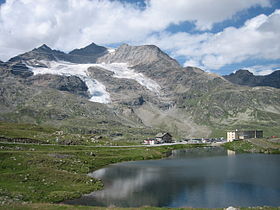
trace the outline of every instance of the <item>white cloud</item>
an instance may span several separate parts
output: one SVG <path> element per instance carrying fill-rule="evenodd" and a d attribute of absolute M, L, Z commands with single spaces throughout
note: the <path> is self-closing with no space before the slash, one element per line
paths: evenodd
<path fill-rule="evenodd" d="M 271 64 L 267 65 L 259 65 L 243 67 L 242 69 L 246 69 L 253 73 L 255 75 L 266 75 L 270 74 L 276 70 L 280 70 L 280 64 Z"/>
<path fill-rule="evenodd" d="M 144 42 L 149 43 L 154 43 L 165 50 L 171 51 L 174 57 L 183 56 L 187 59 L 185 65 L 194 65 L 199 66 L 207 70 L 217 70 L 225 65 L 237 63 L 245 61 L 249 59 L 260 59 L 275 60 L 280 59 L 280 44 L 279 40 L 280 34 L 280 10 L 275 10 L 271 15 L 267 16 L 262 14 L 251 19 L 245 22 L 243 26 L 239 28 L 230 27 L 226 28 L 221 32 L 216 34 L 210 33 L 197 34 L 179 33 L 173 34 L 164 32 L 150 37 Z"/>
<path fill-rule="evenodd" d="M 194 21 L 198 29 L 202 30 L 211 29 L 212 25 L 219 22 L 232 18 L 234 14 L 245 9 L 258 5 L 263 7 L 270 6 L 270 2 L 266 0 L 208 0 L 178 0 L 174 1 L 166 0 L 150 0 L 150 8 L 146 11 L 149 15 L 155 18 L 148 18 L 157 22 L 178 23 L 185 20 Z"/>
<path fill-rule="evenodd" d="M 0 58 L 5 60 L 14 55 L 31 49 L 43 43 L 47 44 L 54 48 L 66 51 L 84 46 L 92 42 L 100 44 L 109 44 L 121 42 L 126 42 L 131 43 L 146 39 L 147 36 L 154 32 L 162 32 L 171 24 L 178 24 L 183 21 L 193 21 L 199 30 L 210 29 L 214 23 L 217 23 L 230 18 L 238 12 L 254 6 L 270 6 L 269 0 L 198 0 L 194 1 L 178 0 L 174 1 L 166 0 L 151 0 L 147 1 L 147 7 L 143 9 L 138 8 L 137 5 L 127 3 L 125 4 L 118 1 L 102 0 L 35 0 L 7 0 L 0 8 Z M 263 27 L 263 31 L 268 31 L 272 28 Z M 271 24 L 279 24 L 272 20 Z M 211 58 L 208 58 L 208 62 L 211 62 Z"/>

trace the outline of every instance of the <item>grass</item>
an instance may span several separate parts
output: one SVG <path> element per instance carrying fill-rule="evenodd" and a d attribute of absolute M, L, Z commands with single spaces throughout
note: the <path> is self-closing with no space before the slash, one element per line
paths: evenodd
<path fill-rule="evenodd" d="M 148 207 L 130 208 L 123 208 L 113 207 L 115 208 L 109 207 L 110 208 L 104 207 L 83 206 L 74 205 L 76 206 L 70 205 L 53 204 L 41 203 L 37 203 L 35 204 L 14 204 L 7 206 L 2 209 L 6 209 L 6 207 L 10 209 L 17 210 L 28 210 L 32 209 L 49 210 L 60 210 L 64 209 L 71 210 L 77 209 L 86 210 L 106 210 L 110 209 L 119 210 L 176 210 L 206 210 L 209 208 L 192 208 L 188 207 L 182 208 L 170 208 L 158 207 L 154 207 L 146 206 Z M 239 209 L 242 210 L 279 210 L 280 208 L 278 207 L 243 207 Z M 223 208 L 211 208 L 214 210 L 223 210 Z M 0 208 L 1 210 L 1 205 Z"/>
<path fill-rule="evenodd" d="M 125 134 L 125 130 L 120 130 L 112 131 L 112 134 L 107 134 L 103 135 L 99 133 L 91 134 L 82 133 L 68 132 L 63 128 L 56 128 L 49 126 L 24 123 L 11 123 L 0 121 L 0 142 L 6 141 L 7 142 L 26 142 L 41 143 L 50 144 L 73 145 L 85 145 L 98 146 L 127 145 L 131 145 L 140 144 L 140 141 L 146 138 L 154 136 L 152 132 L 148 130 L 144 130 L 134 128 L 130 128 L 130 132 L 138 133 L 137 137 L 132 138 L 133 133 Z M 115 137 L 112 135 L 117 134 L 121 135 L 120 140 L 113 140 Z M 112 127 L 111 130 L 117 129 Z"/>
<path fill-rule="evenodd" d="M 8 204 L 20 202 L 59 202 L 67 199 L 76 198 L 82 195 L 102 188 L 102 182 L 86 175 L 88 173 L 113 163 L 125 161 L 154 159 L 166 157 L 171 150 L 189 147 L 193 147 L 190 145 L 180 145 L 157 147 L 127 147 L 123 148 L 101 147 L 77 146 L 45 145 L 36 145 L 12 144 L 0 143 L 0 197 L 1 204 Z"/>
<path fill-rule="evenodd" d="M 44 127 L 36 125 L 31 124 L 27 124 L 21 123 L 22 124 L 14 123 L 0 122 L 0 135 L 1 137 L 12 138 L 24 138 L 35 139 L 39 141 L 39 142 L 43 142 L 50 138 L 51 134 L 56 132 L 56 129 L 49 127 L 44 126 Z"/>
<path fill-rule="evenodd" d="M 0 209 L 109 209 L 107 208 L 95 207 L 77 206 L 54 204 L 64 200 L 80 197 L 83 194 L 91 192 L 103 188 L 102 181 L 87 176 L 88 173 L 111 164 L 123 161 L 142 160 L 162 158 L 166 157 L 172 150 L 192 147 L 196 147 L 199 145 L 179 145 L 155 147 L 123 147 L 125 148 L 107 147 L 73 146 L 24 144 L 12 144 L 0 143 Z M 169 208 L 144 207 L 142 208 L 128 208 L 133 209 L 171 209 Z M 250 144 L 242 144 L 242 149 L 251 149 Z M 258 208 L 241 208 L 244 209 L 260 209 Z M 261 209 L 278 209 L 280 208 L 268 208 Z M 126 208 L 115 208 L 121 210 Z"/>
<path fill-rule="evenodd" d="M 50 210 L 48 209 L 55 210 L 67 209 L 70 210 L 74 209 L 91 210 L 106 210 L 110 209 L 119 210 L 173 210 L 174 208 L 167 208 L 153 207 L 149 207 L 129 208 L 114 208 L 110 207 L 110 208 L 103 207 L 99 207 L 81 206 L 74 206 L 66 205 L 48 204 L 27 204 L 23 205 L 12 205 L 9 207 L 15 210 L 27 210 L 31 209 Z M 182 209 L 191 210 L 195 208 L 175 208 L 177 209 Z M 197 208 L 194 210 L 207 210 L 204 208 Z M 1 206 L 0 208 L 1 210 Z"/>
<path fill-rule="evenodd" d="M 87 176 L 88 173 L 114 163 L 125 161 L 143 160 L 164 158 L 169 155 L 172 150 L 195 147 L 205 145 L 178 145 L 155 147 L 124 147 L 120 148 L 112 147 L 99 147 L 96 145 L 130 145 L 131 141 L 112 141 L 106 137 L 99 138 L 95 135 L 62 133 L 57 129 L 29 124 L 24 124 L 6 123 L 0 122 L 0 136 L 7 138 L 28 138 L 38 140 L 38 143 L 42 143 L 55 138 L 64 139 L 74 139 L 84 145 L 65 145 L 55 141 L 48 142 L 54 144 L 30 144 L 10 143 L 4 142 L 0 143 L 0 209 L 106 209 L 108 208 L 64 205 L 56 204 L 64 200 L 76 198 L 84 194 L 100 189 L 104 186 L 101 181 Z M 234 142 L 231 144 L 226 144 L 227 147 L 244 151 L 253 149 L 255 147 L 249 142 Z M 170 209 L 168 208 L 146 207 L 140 208 L 128 208 L 131 209 Z M 280 144 L 271 142 L 275 147 Z M 126 208 L 115 208 L 120 210 Z M 265 209 L 273 209 L 271 208 L 262 208 Z"/>
<path fill-rule="evenodd" d="M 226 149 L 242 152 L 261 153 L 274 154 L 280 154 L 280 144 L 275 142 L 272 141 L 274 140 L 268 139 L 247 139 L 245 140 L 241 140 L 230 142 L 227 143 L 223 145 Z"/>
<path fill-rule="evenodd" d="M 280 129 L 279 124 L 277 125 L 273 125 L 267 126 L 263 125 L 260 123 L 251 123 L 253 124 L 248 124 L 232 125 L 228 125 L 224 126 L 213 124 L 205 124 L 209 126 L 210 126 L 212 133 L 211 132 L 210 138 L 213 138 L 222 137 L 226 138 L 227 133 L 227 130 L 237 130 L 235 129 L 242 130 L 263 130 L 264 136 L 264 137 L 268 138 L 272 136 L 280 136 Z"/>

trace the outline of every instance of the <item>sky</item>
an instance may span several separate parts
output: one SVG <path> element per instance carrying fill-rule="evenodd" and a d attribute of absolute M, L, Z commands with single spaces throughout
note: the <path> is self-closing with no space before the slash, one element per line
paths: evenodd
<path fill-rule="evenodd" d="M 182 66 L 195 66 L 207 71 L 223 75 L 234 72 L 239 69 L 247 69 L 256 75 L 266 75 L 280 68 L 280 0 L 152 0 L 27 0 L 0 0 L 0 60 L 5 61 L 12 57 L 47 43 L 52 48 L 67 52 L 76 48 L 81 48 L 93 42 L 106 47 L 117 47 L 122 44 L 138 45 L 151 44 L 156 45 L 171 56 L 179 61 Z"/>

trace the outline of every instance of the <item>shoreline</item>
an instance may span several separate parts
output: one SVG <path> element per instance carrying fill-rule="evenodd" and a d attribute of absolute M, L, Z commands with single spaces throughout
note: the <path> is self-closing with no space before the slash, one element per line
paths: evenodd
<path fill-rule="evenodd" d="M 15 202 L 38 202 L 57 203 L 81 197 L 84 194 L 92 192 L 100 189 L 104 186 L 101 181 L 92 178 L 87 175 L 89 173 L 105 167 L 111 164 L 127 161 L 158 159 L 164 158 L 169 156 L 172 150 L 188 148 L 200 147 L 205 145 L 191 145 L 187 144 L 165 145 L 158 147 L 132 147 L 134 146 L 120 148 L 118 147 L 89 147 L 85 146 L 73 147 L 62 147 L 59 145 L 41 145 L 35 144 L 31 145 L 15 144 L 10 144 L 0 143 L 1 148 L 0 152 L 7 161 L 2 167 L 7 168 L 5 175 L 0 177 L 0 199 L 4 196 L 3 204 L 12 204 Z M 34 193 L 40 191 L 39 196 Z M 15 174 L 14 171 L 19 171 L 19 174 Z M 33 188 L 36 192 L 30 192 Z M 9 163 L 10 159 L 15 160 Z M 70 178 L 65 180 L 65 176 Z M 46 184 L 49 188 L 44 188 Z M 10 186 L 5 187 L 6 183 Z"/>
<path fill-rule="evenodd" d="M 54 209 L 55 209 L 62 205 L 70 209 L 76 206 L 63 203 L 68 200 L 76 199 L 86 194 L 103 189 L 104 185 L 102 184 L 102 180 L 95 180 L 92 184 L 90 180 L 95 179 L 87 175 L 90 173 L 113 164 L 129 161 L 152 160 L 165 158 L 171 155 L 173 150 L 203 147 L 212 147 L 221 146 L 228 150 L 233 148 L 228 148 L 227 143 L 222 145 L 194 144 L 179 144 L 154 146 L 138 145 L 140 146 L 127 146 L 117 147 L 113 146 L 101 147 L 82 146 L 72 147 L 66 147 L 59 145 L 41 145 L 35 144 L 31 145 L 11 144 L 0 143 L 0 147 L 7 147 L 4 152 L 2 148 L 0 151 L 1 154 L 9 155 L 10 158 L 19 155 L 43 155 L 42 159 L 47 156 L 50 156 L 54 159 L 61 159 L 63 162 L 76 160 L 76 158 L 85 161 L 81 164 L 83 165 L 87 164 L 85 168 L 77 166 L 60 168 L 58 175 L 62 170 L 67 175 L 76 179 L 75 177 L 80 177 L 82 183 L 79 188 L 69 188 L 69 190 L 63 191 L 55 191 L 58 193 L 51 197 L 47 197 L 51 200 L 31 200 L 26 203 L 22 202 L 8 202 L 3 205 L 0 204 L 0 210 L 2 206 L 20 205 L 31 205 L 26 209 L 32 209 L 32 203 L 37 204 L 44 203 L 44 205 L 54 205 Z M 56 161 L 53 167 L 50 161 L 47 166 L 56 170 L 50 170 L 49 174 L 57 173 Z M 245 142 L 237 142 L 234 144 L 241 144 Z M 0 184 L 0 201 L 1 199 L 1 186 Z M 86 206 L 81 206 L 81 208 L 86 208 Z M 92 162 L 87 159 L 95 160 Z M 16 148 L 21 148 L 21 150 L 17 150 Z M 234 151 L 240 151 L 235 148 Z M 60 186 L 68 185 L 66 183 Z M 91 207 L 89 208 L 93 209 L 96 207 Z M 124 208 L 116 208 L 120 210 Z"/>

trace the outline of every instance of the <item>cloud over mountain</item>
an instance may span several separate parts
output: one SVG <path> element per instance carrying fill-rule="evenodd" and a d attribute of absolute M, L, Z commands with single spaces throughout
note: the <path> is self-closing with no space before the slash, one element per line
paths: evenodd
<path fill-rule="evenodd" d="M 144 7 L 131 2 L 102 0 L 72 0 L 54 1 L 40 0 L 36 1 L 28 0 L 7 0 L 0 8 L 0 58 L 5 61 L 10 57 L 28 50 L 45 43 L 54 48 L 65 51 L 75 48 L 79 48 L 93 42 L 104 45 L 119 43 L 141 44 L 153 41 L 164 49 L 170 50 L 174 56 L 182 56 L 187 60 L 186 64 L 195 64 L 210 69 L 217 69 L 225 65 L 247 59 L 252 56 L 257 58 L 272 59 L 277 59 L 279 54 L 279 46 L 274 45 L 276 37 L 279 36 L 279 14 L 277 10 L 269 16 L 260 15 L 247 21 L 244 26 L 239 28 L 229 27 L 217 34 L 209 32 L 214 24 L 231 19 L 239 12 L 255 7 L 269 7 L 272 3 L 268 0 L 200 0 L 192 1 L 178 0 L 174 1 L 164 0 L 150 0 L 144 2 Z M 186 20 L 193 24 L 197 33 L 193 34 L 188 32 L 172 33 L 167 30 L 170 25 L 179 25 Z M 244 47 L 238 53 L 239 46 Z M 256 52 L 251 50 L 253 45 Z M 174 41 L 171 46 L 170 40 Z"/>
<path fill-rule="evenodd" d="M 186 57 L 187 61 L 184 65 L 197 66 L 207 69 L 218 69 L 226 65 L 238 62 L 241 62 L 247 59 L 272 59 L 270 60 L 280 59 L 280 44 L 278 40 L 280 36 L 280 10 L 276 10 L 275 12 L 267 16 L 263 14 L 248 20 L 247 20 L 243 26 L 239 28 L 231 27 L 226 28 L 222 31 L 216 34 L 212 33 L 192 34 L 181 32 L 173 34 L 164 32 L 158 35 L 154 35 L 150 37 L 148 43 L 154 43 L 163 49 L 171 51 L 175 57 L 182 56 Z"/>

